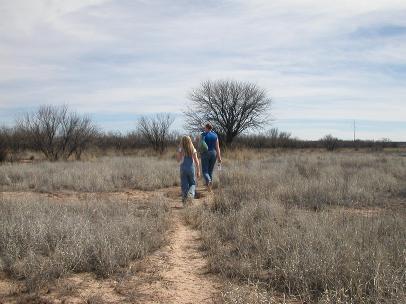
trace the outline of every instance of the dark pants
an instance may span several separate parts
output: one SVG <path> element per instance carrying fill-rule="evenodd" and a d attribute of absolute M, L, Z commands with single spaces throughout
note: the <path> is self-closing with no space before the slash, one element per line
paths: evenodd
<path fill-rule="evenodd" d="M 213 171 L 216 161 L 216 150 L 211 150 L 213 151 L 209 151 L 202 153 L 201 157 L 202 167 L 202 172 L 203 176 L 205 179 L 206 185 L 213 180 Z"/>

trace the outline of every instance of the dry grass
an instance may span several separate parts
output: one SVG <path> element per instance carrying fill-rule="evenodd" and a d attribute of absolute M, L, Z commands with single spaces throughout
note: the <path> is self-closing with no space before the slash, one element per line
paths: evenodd
<path fill-rule="evenodd" d="M 222 293 L 225 303 L 277 303 L 273 296 L 282 294 L 311 303 L 404 303 L 406 290 L 406 220 L 405 216 L 406 186 L 406 159 L 396 155 L 357 153 L 268 153 L 245 150 L 229 152 L 221 173 L 216 173 L 215 198 L 212 206 L 196 206 L 185 210 L 185 220 L 201 230 L 203 247 L 207 255 L 210 270 L 234 281 L 244 283 L 240 289 L 233 285 Z M 0 268 L 15 278 L 24 279 L 28 289 L 36 289 L 51 280 L 72 272 L 90 271 L 105 277 L 127 265 L 133 259 L 141 257 L 160 245 L 167 225 L 167 208 L 158 202 L 145 209 L 130 204 L 101 201 L 53 203 L 40 201 L 0 201 Z M 122 156 L 97 159 L 80 162 L 17 164 L 0 166 L 0 191 L 24 190 L 47 191 L 65 190 L 100 192 L 131 188 L 149 190 L 177 185 L 179 178 L 178 167 L 173 159 L 141 156 L 131 157 Z M 372 208 L 380 209 L 378 213 L 346 212 L 355 208 Z"/>
<path fill-rule="evenodd" d="M 274 295 L 262 288 L 258 286 L 258 283 L 238 284 L 228 282 L 223 289 L 221 295 L 221 302 L 227 304 L 276 304 L 287 303 L 283 295 Z M 291 302 L 287 302 L 293 304 L 302 304 L 303 302 Z"/>
<path fill-rule="evenodd" d="M 0 271 L 4 271 L 14 278 L 24 280 L 28 290 L 35 290 L 55 279 L 70 273 L 83 272 L 92 272 L 104 277 L 108 276 L 126 266 L 133 260 L 144 256 L 161 245 L 164 240 L 164 234 L 168 225 L 168 208 L 164 203 L 152 202 L 142 208 L 138 205 L 129 203 L 118 203 L 99 201 L 57 203 L 45 201 L 10 201 L 0 200 Z"/>
<path fill-rule="evenodd" d="M 28 164 L 7 164 L 0 166 L 0 191 L 6 191 L 27 190 L 49 192 L 63 190 L 85 191 L 90 192 L 115 191 L 127 188 L 145 190 L 151 190 L 166 187 L 179 185 L 179 176 L 178 167 L 174 160 L 149 157 L 104 157 L 92 161 L 74 162 L 40 162 Z"/>
<path fill-rule="evenodd" d="M 237 188 L 246 184 L 259 185 L 249 193 L 249 197 L 253 196 L 266 199 L 270 198 L 283 203 L 313 209 L 317 209 L 332 205 L 339 205 L 357 207 L 371 205 L 384 206 L 388 196 L 396 197 L 403 196 L 406 191 L 406 159 L 401 157 L 375 154 L 347 154 L 315 153 L 311 154 L 301 153 L 294 153 L 290 154 L 278 154 L 266 157 L 259 155 L 258 159 L 246 159 L 242 161 L 235 161 L 227 165 L 220 178 L 221 187 Z"/>
<path fill-rule="evenodd" d="M 186 220 L 202 231 L 203 246 L 208 258 L 211 271 L 231 279 L 246 282 L 257 282 L 270 293 L 277 292 L 312 303 L 404 303 L 406 294 L 406 221 L 403 204 L 395 211 L 389 209 L 369 217 L 356 213 L 343 212 L 333 206 L 361 206 L 374 205 L 385 207 L 386 203 L 380 199 L 385 196 L 400 199 L 405 188 L 406 174 L 403 158 L 379 155 L 327 154 L 272 156 L 258 161 L 252 160 L 230 163 L 220 177 L 220 187 L 211 208 L 199 207 L 190 208 L 185 211 Z M 243 303 L 241 292 L 231 290 L 225 292 L 227 303 Z M 271 299 L 259 291 L 258 302 L 264 303 Z"/>

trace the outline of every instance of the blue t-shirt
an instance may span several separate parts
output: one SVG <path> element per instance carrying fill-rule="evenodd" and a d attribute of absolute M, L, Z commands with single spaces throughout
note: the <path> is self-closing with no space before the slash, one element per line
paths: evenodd
<path fill-rule="evenodd" d="M 208 147 L 208 151 L 214 151 L 216 148 L 216 144 L 218 137 L 216 133 L 212 131 L 208 132 L 203 132 L 202 135 L 204 136 L 205 140 L 206 143 Z"/>

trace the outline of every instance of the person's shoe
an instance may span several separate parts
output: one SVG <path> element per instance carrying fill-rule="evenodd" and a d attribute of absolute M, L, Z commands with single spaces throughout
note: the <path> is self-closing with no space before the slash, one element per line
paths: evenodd
<path fill-rule="evenodd" d="M 209 193 L 210 192 L 212 191 L 212 181 L 209 181 L 207 185 L 207 189 Z"/>

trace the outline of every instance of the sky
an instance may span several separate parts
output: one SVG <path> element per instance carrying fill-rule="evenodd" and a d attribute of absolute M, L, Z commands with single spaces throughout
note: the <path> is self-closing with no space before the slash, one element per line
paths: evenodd
<path fill-rule="evenodd" d="M 182 112 L 188 104 L 188 93 L 204 80 L 231 79 L 252 82 L 265 89 L 272 100 L 271 114 L 272 122 L 264 128 L 276 127 L 302 139 L 317 139 L 329 134 L 345 139 L 353 138 L 353 125 L 355 119 L 357 139 L 388 139 L 406 142 L 406 0 L 360 0 L 356 1 L 294 0 L 113 0 L 12 0 L 0 0 L 0 124 L 12 124 L 14 120 L 27 111 L 33 111 L 41 104 L 68 104 L 73 110 L 90 115 L 99 126 L 107 131 L 126 131 L 135 129 L 137 120 L 141 115 L 168 112 L 176 117 L 173 128 L 181 128 L 183 124 Z"/>

